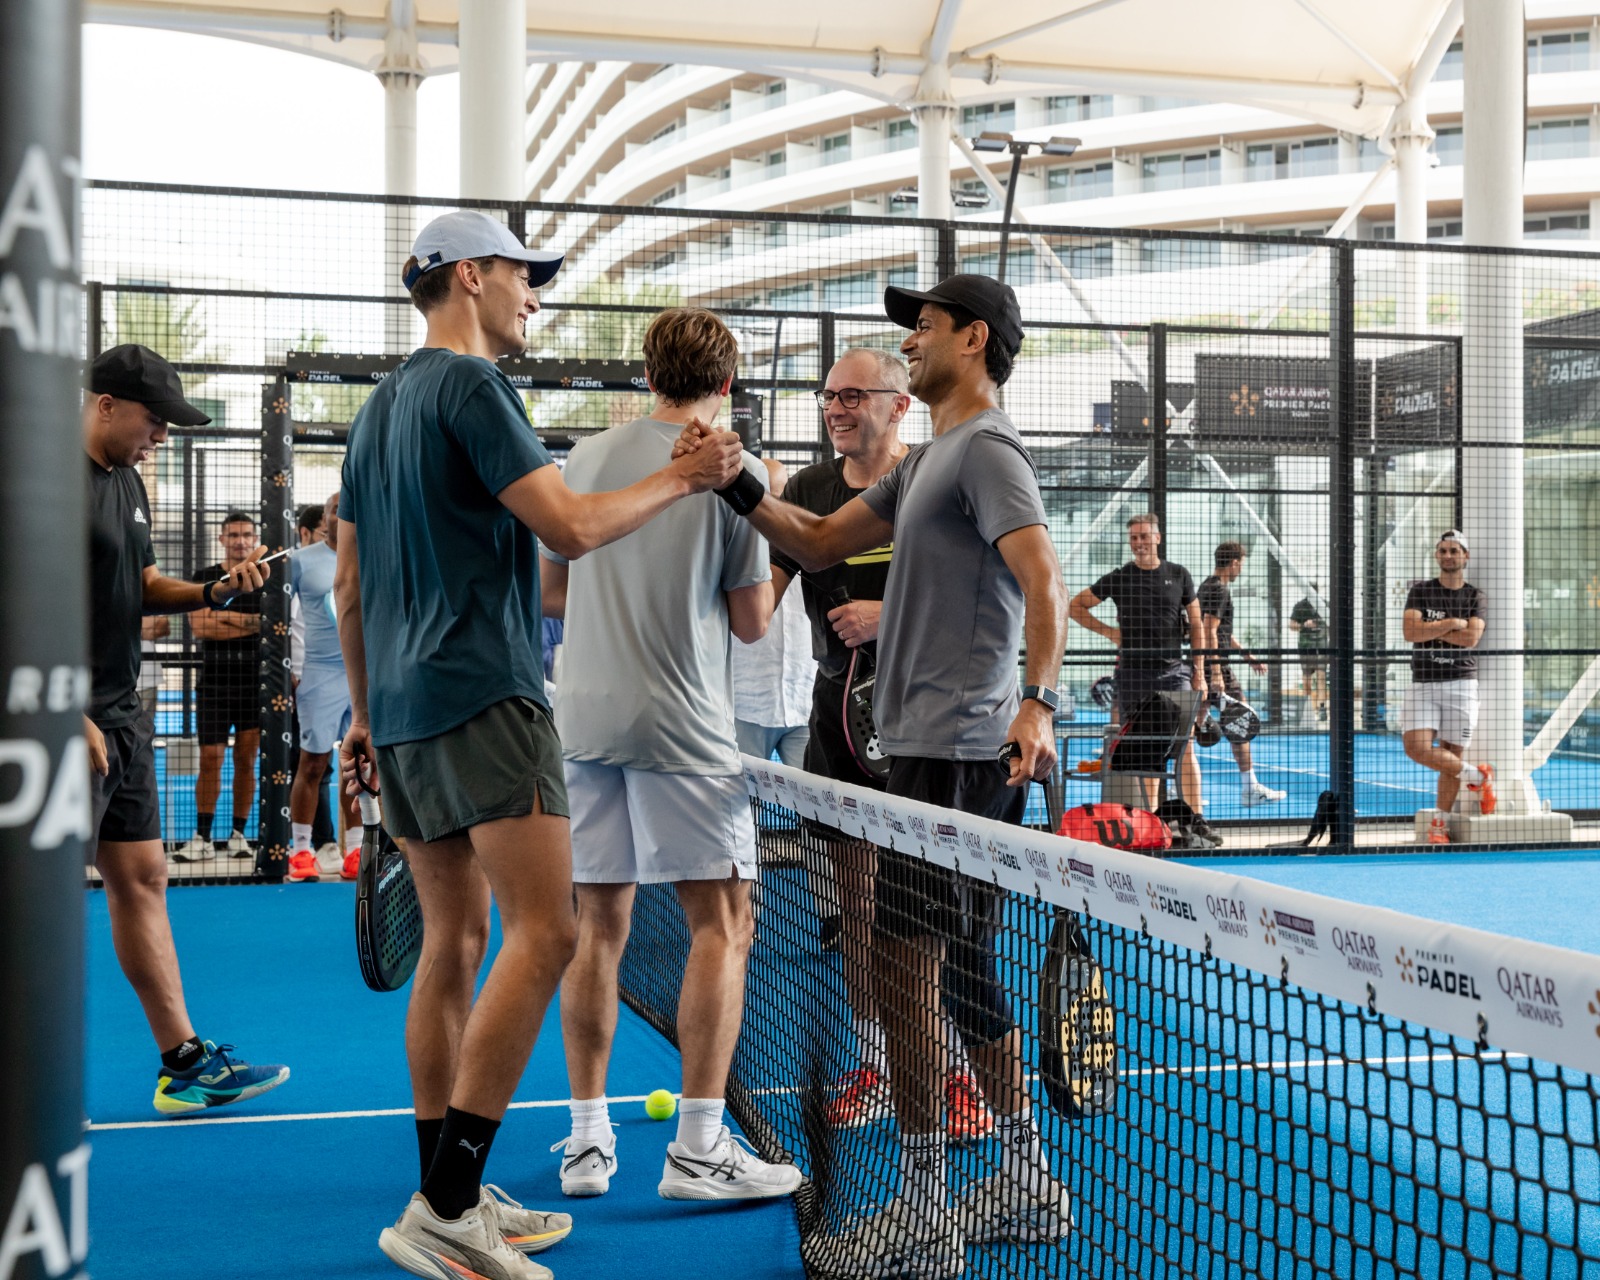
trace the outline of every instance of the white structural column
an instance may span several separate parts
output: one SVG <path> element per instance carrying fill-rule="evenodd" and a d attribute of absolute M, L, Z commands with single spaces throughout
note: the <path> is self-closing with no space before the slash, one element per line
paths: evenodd
<path fill-rule="evenodd" d="M 1427 182 L 1431 164 L 1430 145 L 1435 135 L 1427 120 L 1426 90 L 1423 86 L 1396 109 L 1390 128 L 1396 174 L 1396 215 L 1395 240 L 1404 243 L 1425 244 L 1427 237 Z M 1397 326 L 1404 333 L 1424 332 L 1427 320 L 1427 259 L 1424 253 L 1409 253 L 1398 264 Z"/>
<path fill-rule="evenodd" d="M 927 66 L 920 78 L 915 99 L 909 107 L 918 126 L 919 147 L 918 217 L 947 221 L 952 215 L 950 150 L 956 114 L 947 70 L 941 63 Z M 939 281 L 936 246 L 930 240 L 919 252 L 918 276 L 920 288 L 927 289 Z"/>
<path fill-rule="evenodd" d="M 417 194 L 417 92 L 425 73 L 418 52 L 414 0 L 390 0 L 384 56 L 375 72 L 385 92 L 385 195 L 410 197 Z M 416 231 L 414 206 L 390 205 L 386 210 L 384 279 L 385 293 L 398 293 L 402 290 L 401 273 Z M 418 317 L 411 306 L 389 306 L 385 319 L 386 349 L 392 352 L 407 352 L 415 345 Z"/>
<path fill-rule="evenodd" d="M 526 10 L 522 0 L 460 0 L 458 24 L 460 63 L 460 191 L 462 197 L 497 200 L 522 200 L 526 194 L 522 187 L 525 159 L 523 135 L 526 112 L 524 81 L 527 58 Z"/>
<path fill-rule="evenodd" d="M 1468 758 L 1492 762 L 1498 773 L 1499 812 L 1507 818 L 1537 813 L 1538 799 L 1524 764 L 1524 658 L 1518 654 L 1495 656 L 1493 650 L 1521 650 L 1524 645 L 1524 472 L 1521 445 L 1524 431 L 1522 270 L 1519 258 L 1510 255 L 1462 259 L 1463 333 L 1464 530 L 1472 546 L 1467 578 L 1487 592 L 1488 618 L 1478 665 L 1482 709 Z M 1524 14 L 1521 0 L 1466 0 L 1464 7 L 1464 240 L 1471 245 L 1517 247 L 1522 239 L 1524 141 Z"/>

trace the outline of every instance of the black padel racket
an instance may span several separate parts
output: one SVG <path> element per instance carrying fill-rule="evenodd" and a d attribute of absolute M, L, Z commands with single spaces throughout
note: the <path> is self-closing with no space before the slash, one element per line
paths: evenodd
<path fill-rule="evenodd" d="M 851 662 L 846 674 L 841 715 L 848 745 L 857 764 L 868 776 L 881 781 L 888 777 L 890 760 L 882 750 L 874 720 L 872 702 L 876 676 L 874 659 L 863 645 L 851 650 Z M 850 603 L 850 596 L 842 586 L 831 593 L 831 604 L 836 608 Z"/>
<path fill-rule="evenodd" d="M 1049 1101 L 1057 1112 L 1071 1119 L 1101 1115 L 1114 1107 L 1118 1088 L 1116 1018 L 1100 965 L 1091 956 L 1076 913 L 1057 909 L 1040 980 L 1040 1074 Z"/>
<path fill-rule="evenodd" d="M 357 779 L 363 792 L 359 800 L 364 832 L 357 878 L 355 930 L 357 955 L 364 982 L 373 991 L 390 992 L 402 988 L 416 969 L 423 941 L 423 922 L 413 877 L 400 849 L 383 828 L 378 793 L 366 780 L 366 762 L 358 758 Z"/>

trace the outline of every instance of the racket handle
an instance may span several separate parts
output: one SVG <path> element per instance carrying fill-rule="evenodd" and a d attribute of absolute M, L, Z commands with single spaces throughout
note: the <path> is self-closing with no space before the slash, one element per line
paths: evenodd
<path fill-rule="evenodd" d="M 374 826 L 381 825 L 381 810 L 377 797 L 365 794 L 361 794 L 358 799 L 362 821 L 365 826 Z"/>

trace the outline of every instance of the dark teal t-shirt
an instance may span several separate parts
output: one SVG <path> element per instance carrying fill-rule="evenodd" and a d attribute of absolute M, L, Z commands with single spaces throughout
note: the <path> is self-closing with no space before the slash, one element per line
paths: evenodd
<path fill-rule="evenodd" d="M 377 746 L 434 738 L 500 700 L 521 696 L 545 705 L 537 544 L 534 535 L 496 499 L 496 494 L 521 477 L 552 462 L 529 422 L 518 394 L 504 375 L 488 360 L 428 347 L 414 352 L 374 392 L 352 423 L 341 481 L 339 517 L 356 524 L 371 730 Z"/>

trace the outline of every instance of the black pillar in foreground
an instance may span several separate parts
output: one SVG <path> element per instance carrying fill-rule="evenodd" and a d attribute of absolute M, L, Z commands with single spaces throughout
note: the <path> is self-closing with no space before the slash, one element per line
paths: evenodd
<path fill-rule="evenodd" d="M 1326 597 L 1330 608 L 1332 651 L 1329 664 L 1330 750 L 1330 789 L 1337 794 L 1337 810 L 1330 839 L 1335 846 L 1355 844 L 1355 749 L 1356 639 L 1355 454 L 1358 438 L 1354 320 L 1355 285 L 1353 244 L 1342 240 L 1331 246 L 1329 349 L 1332 376 L 1330 382 L 1330 420 L 1335 427 L 1330 473 L 1331 542 L 1330 555 L 1331 579 Z"/>
<path fill-rule="evenodd" d="M 296 749 L 292 727 L 290 653 L 290 568 L 286 560 L 277 562 L 263 592 L 260 643 L 260 794 L 256 865 L 260 878 L 280 882 L 286 873 L 291 835 L 289 799 Z M 271 554 L 291 545 L 297 536 L 293 494 L 293 457 L 289 383 L 280 379 L 263 387 L 262 417 L 260 538 Z"/>
<path fill-rule="evenodd" d="M 0 1068 L 7 1083 L 0 1091 L 0 1274 L 12 1280 L 77 1276 L 88 1254 L 87 1148 L 83 1129 L 84 843 L 91 831 L 83 712 L 88 696 L 86 588 L 86 466 L 79 427 L 83 314 L 78 229 L 80 5 L 69 0 L 8 0 L 0 6 L 0 488 L 0 804 Z"/>

